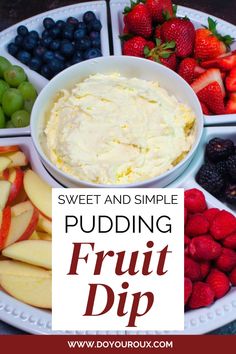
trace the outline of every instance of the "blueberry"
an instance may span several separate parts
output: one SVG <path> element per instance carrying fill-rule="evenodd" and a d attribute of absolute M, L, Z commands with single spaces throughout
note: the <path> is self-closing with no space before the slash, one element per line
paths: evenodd
<path fill-rule="evenodd" d="M 65 57 L 58 51 L 57 50 L 54 54 L 54 57 L 57 59 L 62 61 L 63 63 L 65 61 Z"/>
<path fill-rule="evenodd" d="M 74 33 L 74 39 L 77 40 L 82 38 L 85 37 L 87 32 L 86 33 L 86 29 L 77 29 Z"/>
<path fill-rule="evenodd" d="M 86 31 L 86 24 L 85 23 L 80 21 L 79 23 L 78 21 L 78 25 L 77 28 L 80 29 L 85 29 Z"/>
<path fill-rule="evenodd" d="M 89 49 L 85 51 L 83 56 L 84 60 L 92 59 L 94 58 L 101 57 L 102 55 L 101 51 L 97 48 L 92 48 L 90 49 Z"/>
<path fill-rule="evenodd" d="M 100 32 L 102 27 L 100 20 L 96 19 L 91 21 L 87 24 L 87 29 L 89 33 L 93 31 L 95 31 Z"/>
<path fill-rule="evenodd" d="M 15 56 L 19 48 L 15 43 L 11 43 L 9 44 L 8 45 L 8 50 L 9 54 L 13 55 L 14 56 Z"/>
<path fill-rule="evenodd" d="M 52 38 L 50 37 L 46 37 L 45 39 L 44 37 L 41 41 L 41 44 L 46 47 L 49 48 L 51 41 L 52 43 Z"/>
<path fill-rule="evenodd" d="M 50 36 L 49 34 L 49 30 L 45 29 L 42 33 L 42 38 L 46 38 Z"/>
<path fill-rule="evenodd" d="M 72 33 L 75 29 L 74 25 L 70 24 L 71 23 L 66 23 L 65 27 L 63 28 L 68 31 L 72 31 Z"/>
<path fill-rule="evenodd" d="M 71 63 L 72 65 L 77 63 L 81 63 L 79 62 L 83 61 L 83 56 L 81 52 L 78 51 L 73 55 Z"/>
<path fill-rule="evenodd" d="M 61 54 L 66 57 L 71 57 L 74 53 L 74 45 L 72 43 L 68 42 L 66 43 L 62 43 L 60 49 Z"/>
<path fill-rule="evenodd" d="M 57 40 L 50 41 L 52 42 L 50 43 L 49 47 L 52 51 L 56 51 L 57 50 L 60 48 L 60 44 L 61 44 L 60 40 L 57 39 Z"/>
<path fill-rule="evenodd" d="M 36 49 L 37 44 L 37 40 L 33 38 L 28 35 L 27 34 L 24 38 L 22 45 L 22 46 L 25 50 L 30 51 L 34 49 L 35 47 Z"/>
<path fill-rule="evenodd" d="M 33 57 L 29 62 L 28 64 L 29 68 L 35 71 L 39 71 L 41 67 L 42 63 L 42 60 L 41 59 L 37 57 Z"/>
<path fill-rule="evenodd" d="M 61 34 L 61 30 L 60 28 L 55 26 L 56 27 L 54 27 L 51 29 L 50 29 L 49 33 L 52 38 L 54 39 L 59 38 Z"/>
<path fill-rule="evenodd" d="M 26 26 L 20 25 L 17 29 L 17 33 L 22 36 L 24 36 L 28 34 L 28 30 Z"/>
<path fill-rule="evenodd" d="M 45 52 L 46 50 L 46 48 L 42 46 L 39 46 L 35 48 L 34 52 L 34 56 L 41 58 Z"/>
<path fill-rule="evenodd" d="M 21 35 L 17 35 L 15 38 L 15 44 L 19 46 L 20 47 L 22 45 L 24 37 Z"/>
<path fill-rule="evenodd" d="M 48 17 L 43 20 L 43 24 L 45 29 L 51 29 L 55 24 L 54 20 L 52 18 Z"/>
<path fill-rule="evenodd" d="M 36 40 L 39 40 L 39 35 L 37 31 L 33 30 L 31 31 L 30 31 L 28 35 Z"/>
<path fill-rule="evenodd" d="M 72 65 L 71 61 L 66 61 L 64 65 L 64 67 L 65 69 L 71 66 Z"/>
<path fill-rule="evenodd" d="M 100 38 L 100 33 L 95 31 L 91 31 L 93 32 L 90 32 L 89 36 L 91 40 L 95 39 Z"/>
<path fill-rule="evenodd" d="M 40 72 L 42 76 L 43 76 L 48 79 L 51 79 L 53 76 L 51 71 L 49 67 L 47 66 L 49 65 L 43 65 L 41 68 Z"/>
<path fill-rule="evenodd" d="M 69 24 L 73 25 L 73 26 L 75 29 L 78 25 L 79 21 L 74 17 L 68 17 L 66 21 L 68 25 Z"/>
<path fill-rule="evenodd" d="M 54 59 L 55 57 L 54 58 L 54 53 L 51 51 L 47 50 L 44 54 L 43 57 L 43 61 L 47 63 Z"/>
<path fill-rule="evenodd" d="M 56 21 L 56 27 L 61 28 L 59 29 L 63 29 L 65 27 L 66 23 L 64 21 L 60 20 Z"/>
<path fill-rule="evenodd" d="M 57 59 L 55 59 L 51 60 L 48 64 L 48 68 L 49 66 L 50 72 L 51 70 L 53 74 L 57 74 L 58 73 L 64 69 L 64 65 L 62 61 Z"/>
<path fill-rule="evenodd" d="M 20 50 L 17 54 L 17 56 L 16 56 L 19 61 L 27 65 L 29 62 L 31 58 L 31 54 L 28 52 L 24 50 Z"/>
<path fill-rule="evenodd" d="M 91 21 L 96 19 L 96 14 L 95 16 L 94 12 L 90 11 L 86 11 L 88 12 L 85 12 L 83 16 L 83 20 L 86 24 L 90 22 Z"/>
<path fill-rule="evenodd" d="M 62 33 L 62 35 L 63 39 L 67 39 L 72 41 L 73 39 L 74 32 L 70 30 L 64 29 Z"/>
<path fill-rule="evenodd" d="M 97 39 L 93 39 L 91 42 L 91 46 L 94 48 L 99 48 L 100 50 L 101 46 L 101 42 L 100 38 L 95 38 Z"/>
<path fill-rule="evenodd" d="M 75 42 L 75 45 L 76 49 L 83 51 L 89 49 L 91 46 L 91 39 L 90 41 L 89 37 L 85 37 L 81 39 L 80 39 Z"/>

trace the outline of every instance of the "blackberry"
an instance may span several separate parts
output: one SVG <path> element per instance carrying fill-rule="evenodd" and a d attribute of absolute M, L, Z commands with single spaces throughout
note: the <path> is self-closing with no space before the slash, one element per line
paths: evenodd
<path fill-rule="evenodd" d="M 233 180 L 236 181 L 236 155 L 232 155 L 234 156 L 231 156 L 227 159 L 226 164 L 228 172 L 228 173 Z"/>
<path fill-rule="evenodd" d="M 221 160 L 223 161 L 220 161 L 215 164 L 215 168 L 218 173 L 222 175 L 222 177 L 226 177 L 228 176 L 228 172 L 226 160 Z"/>
<path fill-rule="evenodd" d="M 205 165 L 202 165 L 196 176 L 196 180 L 199 184 L 200 185 L 211 194 L 216 196 L 220 194 L 225 185 L 224 180 L 221 174 L 217 172 L 216 168 L 214 166 L 207 164 L 203 164 Z"/>
<path fill-rule="evenodd" d="M 225 190 L 225 200 L 229 203 L 235 205 L 236 205 L 236 184 L 228 184 Z"/>
<path fill-rule="evenodd" d="M 216 138 L 211 139 L 206 146 L 206 156 L 210 161 L 215 162 L 221 161 L 226 159 L 231 155 L 233 155 L 235 151 L 234 144 L 230 139 L 221 139 L 216 137 Z"/>

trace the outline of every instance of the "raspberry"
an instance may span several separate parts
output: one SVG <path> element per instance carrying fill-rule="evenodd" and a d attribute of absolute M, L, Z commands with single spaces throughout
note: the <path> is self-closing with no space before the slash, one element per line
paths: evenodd
<path fill-rule="evenodd" d="M 195 282 L 197 283 L 193 284 L 192 294 L 188 303 L 189 308 L 191 309 L 195 309 L 211 305 L 213 303 L 214 299 L 214 293 L 210 286 L 207 284 L 203 282 Z"/>
<path fill-rule="evenodd" d="M 186 304 L 187 303 L 190 296 L 192 292 L 192 283 L 190 279 L 188 278 L 184 278 L 184 304 Z"/>
<path fill-rule="evenodd" d="M 216 162 L 221 161 L 228 158 L 230 155 L 234 154 L 234 142 L 229 139 L 226 140 L 222 139 L 216 137 L 216 138 L 211 139 L 207 145 L 206 146 L 206 155 L 209 160 L 213 162 Z"/>
<path fill-rule="evenodd" d="M 207 219 L 210 222 L 210 224 L 218 212 L 221 211 L 217 208 L 210 208 L 206 210 L 205 210 L 203 214 Z"/>
<path fill-rule="evenodd" d="M 208 236 L 198 236 L 191 240 L 191 242 L 188 247 L 189 251 L 189 253 L 194 259 L 211 260 L 218 258 L 220 256 L 222 249 L 221 245 L 212 238 Z"/>
<path fill-rule="evenodd" d="M 194 188 L 185 191 L 185 197 L 184 202 L 185 200 L 185 206 L 188 212 L 193 213 L 200 213 L 204 211 L 207 207 L 205 197 L 201 190 Z"/>
<path fill-rule="evenodd" d="M 230 281 L 233 286 L 236 286 L 236 266 L 231 272 L 229 276 Z"/>
<path fill-rule="evenodd" d="M 201 272 L 199 264 L 195 261 L 187 256 L 186 255 L 184 262 L 184 271 L 185 277 L 189 278 L 192 281 L 196 281 L 201 279 Z"/>
<path fill-rule="evenodd" d="M 184 235 L 184 243 L 185 249 L 187 247 L 191 240 L 190 239 L 187 235 Z"/>
<path fill-rule="evenodd" d="M 236 250 L 236 233 L 234 233 L 230 235 L 225 238 L 222 243 L 223 243 L 224 246 L 228 248 Z"/>
<path fill-rule="evenodd" d="M 184 207 L 184 224 L 185 226 L 188 218 L 188 214 L 187 209 L 188 208 Z"/>
<path fill-rule="evenodd" d="M 212 222 L 210 226 L 210 232 L 213 237 L 218 240 L 223 239 L 227 236 L 236 231 L 236 219 L 234 215 L 225 210 L 221 210 L 215 217 Z"/>
<path fill-rule="evenodd" d="M 206 280 L 206 283 L 210 285 L 215 294 L 215 298 L 218 299 L 224 296 L 228 291 L 230 287 L 230 283 L 228 277 L 222 272 L 217 269 L 212 269 Z"/>
<path fill-rule="evenodd" d="M 205 279 L 208 274 L 209 274 L 211 267 L 211 266 L 210 262 L 206 261 L 201 261 L 203 262 L 199 263 L 201 272 L 202 279 Z"/>
<path fill-rule="evenodd" d="M 203 234 L 207 233 L 209 228 L 209 223 L 207 219 L 201 214 L 195 214 L 190 217 L 185 228 L 185 231 L 188 236 L 192 237 Z"/>
<path fill-rule="evenodd" d="M 196 176 L 196 180 L 199 184 L 201 186 L 210 193 L 215 196 L 219 195 L 221 192 L 225 184 L 224 179 L 217 171 L 215 167 L 215 166 L 208 164 L 203 164 L 199 170 Z"/>
<path fill-rule="evenodd" d="M 216 261 L 216 267 L 220 270 L 224 272 L 230 272 L 236 265 L 236 252 L 230 249 L 226 248 L 222 248 L 222 250 L 221 254 L 217 260 Z"/>

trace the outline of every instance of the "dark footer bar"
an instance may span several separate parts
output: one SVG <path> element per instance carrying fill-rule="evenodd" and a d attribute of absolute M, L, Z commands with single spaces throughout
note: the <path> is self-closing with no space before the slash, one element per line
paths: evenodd
<path fill-rule="evenodd" d="M 172 353 L 182 354 L 186 353 L 193 354 L 227 354 L 236 353 L 236 335 L 230 336 L 211 335 L 191 336 L 168 336 L 146 335 L 99 335 L 55 336 L 18 335 L 16 336 L 2 335 L 0 338 L 0 347 L 1 353 L 5 354 L 38 354 L 36 353 L 45 354 L 53 353 L 60 354 L 91 353 L 131 353 L 161 353 L 165 354 Z"/>

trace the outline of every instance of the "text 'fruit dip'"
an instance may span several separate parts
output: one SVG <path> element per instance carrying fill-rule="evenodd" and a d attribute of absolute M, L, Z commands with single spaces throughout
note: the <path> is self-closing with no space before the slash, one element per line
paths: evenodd
<path fill-rule="evenodd" d="M 70 90 L 61 90 L 54 102 L 48 116 L 45 129 L 47 150 L 51 161 L 61 170 L 82 180 L 99 184 L 126 184 L 145 180 L 159 175 L 169 170 L 181 160 L 182 160 L 193 144 L 194 138 L 193 128 L 195 117 L 190 107 L 180 102 L 173 96 L 169 95 L 167 91 L 160 87 L 158 83 L 134 78 L 127 78 L 115 73 L 110 75 L 96 74 L 77 84 Z"/>

